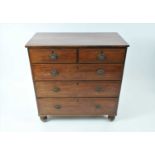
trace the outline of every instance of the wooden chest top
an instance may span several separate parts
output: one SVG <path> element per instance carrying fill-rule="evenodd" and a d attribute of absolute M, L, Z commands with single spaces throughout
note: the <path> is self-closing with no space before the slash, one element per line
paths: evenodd
<path fill-rule="evenodd" d="M 26 45 L 26 47 L 49 47 L 47 46 L 58 47 L 62 46 L 65 47 L 85 47 L 89 46 L 93 47 L 97 46 L 110 47 L 127 47 L 129 46 L 127 42 L 117 33 L 113 32 L 112 33 L 106 32 L 102 33 L 36 33 L 32 38 Z"/>

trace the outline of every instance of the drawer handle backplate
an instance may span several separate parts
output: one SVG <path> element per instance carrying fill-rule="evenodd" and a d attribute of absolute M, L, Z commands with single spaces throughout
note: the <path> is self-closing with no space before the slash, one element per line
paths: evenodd
<path fill-rule="evenodd" d="M 52 69 L 51 74 L 53 77 L 60 75 L 59 74 L 59 73 L 56 69 Z"/>
<path fill-rule="evenodd" d="M 105 59 L 105 55 L 102 53 L 101 53 L 97 55 L 97 60 L 102 61 Z"/>
<path fill-rule="evenodd" d="M 55 105 L 54 108 L 57 109 L 61 109 L 61 105 Z"/>
<path fill-rule="evenodd" d="M 104 70 L 102 69 L 97 69 L 96 73 L 98 74 L 96 75 L 103 75 L 104 74 Z"/>
<path fill-rule="evenodd" d="M 103 89 L 101 86 L 97 86 L 95 90 L 96 92 L 100 92 L 104 90 Z"/>
<path fill-rule="evenodd" d="M 96 109 L 101 109 L 101 105 L 97 104 L 96 107 Z"/>
<path fill-rule="evenodd" d="M 60 90 L 60 88 L 59 87 L 55 87 L 51 90 L 54 92 L 59 92 Z"/>
<path fill-rule="evenodd" d="M 58 59 L 58 55 L 56 53 L 52 53 L 50 56 L 51 60 L 57 60 Z"/>

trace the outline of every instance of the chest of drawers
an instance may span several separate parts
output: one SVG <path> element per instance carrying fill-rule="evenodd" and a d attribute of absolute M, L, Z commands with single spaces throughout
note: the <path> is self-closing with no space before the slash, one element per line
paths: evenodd
<path fill-rule="evenodd" d="M 114 120 L 117 113 L 118 104 L 121 85 L 125 60 L 128 44 L 120 37 L 118 33 L 36 33 L 26 45 L 28 50 L 32 73 L 33 81 L 34 85 L 39 117 L 40 115 L 41 120 L 46 121 L 48 115 L 57 116 L 91 116 L 104 115 L 108 116 L 109 120 Z"/>

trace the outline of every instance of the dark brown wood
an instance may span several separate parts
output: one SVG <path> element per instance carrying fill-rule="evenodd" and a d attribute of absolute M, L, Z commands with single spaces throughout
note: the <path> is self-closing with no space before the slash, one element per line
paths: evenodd
<path fill-rule="evenodd" d="M 40 119 L 41 121 L 46 122 L 47 120 L 47 116 L 43 115 L 40 115 Z"/>
<path fill-rule="evenodd" d="M 112 121 L 115 119 L 115 115 L 109 115 L 108 118 L 111 122 Z"/>
<path fill-rule="evenodd" d="M 48 46 L 57 47 L 68 47 L 73 46 L 78 47 L 85 47 L 89 46 L 94 47 L 98 46 L 115 47 L 127 47 L 129 46 L 127 42 L 117 33 L 112 33 L 106 32 L 108 33 L 104 33 L 98 32 L 100 33 L 39 33 L 35 34 L 32 38 L 26 45 L 26 47 L 50 47 Z"/>
<path fill-rule="evenodd" d="M 125 53 L 126 48 L 80 48 L 79 53 L 79 62 L 82 63 L 124 63 Z M 102 60 L 99 59 L 99 56 L 102 55 L 104 56 L 104 59 Z"/>
<path fill-rule="evenodd" d="M 122 76 L 123 64 L 82 64 L 71 64 L 73 65 L 67 64 L 33 64 L 32 67 L 34 74 L 34 79 L 37 80 L 93 80 L 121 80 Z M 100 74 L 99 75 L 99 71 L 104 72 Z M 52 74 L 55 70 L 56 74 Z"/>
<path fill-rule="evenodd" d="M 42 121 L 47 121 L 47 115 L 75 115 L 79 116 L 84 115 L 90 116 L 99 115 L 108 115 L 108 120 L 114 120 L 117 114 L 118 102 L 119 97 L 126 54 L 127 48 L 129 45 L 116 33 L 37 33 L 26 45 L 28 48 L 31 67 L 33 79 L 37 102 L 38 112 L 39 116 Z"/>
<path fill-rule="evenodd" d="M 77 49 L 75 49 L 69 48 L 71 49 L 65 48 L 39 48 L 41 49 L 35 48 L 30 48 L 29 50 L 30 56 L 32 63 L 76 63 L 77 60 L 76 57 L 77 54 L 76 53 Z M 53 53 L 57 55 L 57 58 L 54 60 L 51 59 L 51 56 Z"/>
<path fill-rule="evenodd" d="M 111 115 L 115 116 L 116 109 L 116 105 L 118 101 L 118 99 L 116 98 L 39 98 L 38 100 L 39 114 L 44 115 L 83 115 Z"/>
<path fill-rule="evenodd" d="M 37 97 L 118 97 L 118 96 L 120 89 L 120 81 L 101 81 L 103 82 L 97 81 L 60 81 L 46 82 L 42 81 L 44 82 L 37 82 L 35 83 L 36 87 Z M 54 91 L 55 89 L 56 87 L 56 92 Z"/>

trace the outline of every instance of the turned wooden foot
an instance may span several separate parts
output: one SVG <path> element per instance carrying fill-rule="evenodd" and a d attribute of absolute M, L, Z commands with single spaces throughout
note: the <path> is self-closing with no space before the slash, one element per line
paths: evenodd
<path fill-rule="evenodd" d="M 47 120 L 47 116 L 40 116 L 40 119 L 42 122 L 46 122 Z"/>
<path fill-rule="evenodd" d="M 108 116 L 108 118 L 111 122 L 112 121 L 115 119 L 115 116 Z"/>

